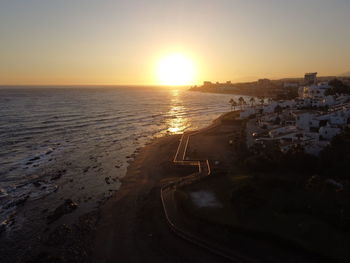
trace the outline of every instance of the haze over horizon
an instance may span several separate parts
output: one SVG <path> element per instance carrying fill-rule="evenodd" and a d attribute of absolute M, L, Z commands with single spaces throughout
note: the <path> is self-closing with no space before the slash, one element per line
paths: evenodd
<path fill-rule="evenodd" d="M 249 81 L 263 77 L 272 78 L 301 77 L 305 72 L 316 71 L 321 75 L 339 75 L 350 70 L 350 31 L 348 30 L 350 5 L 349 1 L 341 0 L 329 1 L 325 0 L 289 1 L 268 0 L 263 2 L 258 0 L 244 1 L 235 0 L 171 1 L 152 0 L 108 1 L 39 1 L 1 0 L 0 5 L 0 85 L 146 85 L 200 83 L 205 80 L 222 81 Z M 157 76 L 157 65 L 167 56 L 174 53 L 182 53 L 185 59 L 174 68 L 168 65 L 161 69 L 163 76 Z M 184 66 L 193 67 L 193 74 L 189 76 L 181 76 L 183 81 L 177 82 L 168 74 Z"/>

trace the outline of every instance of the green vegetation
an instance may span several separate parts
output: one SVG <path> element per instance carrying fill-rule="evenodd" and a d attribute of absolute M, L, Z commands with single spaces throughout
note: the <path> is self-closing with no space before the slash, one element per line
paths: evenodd
<path fill-rule="evenodd" d="M 344 84 L 341 80 L 336 79 L 332 79 L 334 80 L 329 81 L 329 85 L 333 87 L 327 90 L 326 89 L 325 95 L 345 94 L 350 94 L 350 87 Z"/>
<path fill-rule="evenodd" d="M 321 152 L 319 160 L 320 167 L 319 174 L 335 177 L 334 176 L 342 178 L 350 179 L 349 177 L 350 165 L 350 130 L 348 127 L 344 132 L 338 135 L 332 140 L 331 144 L 327 147 Z"/>
<path fill-rule="evenodd" d="M 213 225 L 219 224 L 231 230 L 233 234 L 239 229 L 249 235 L 253 233 L 274 240 L 280 238 L 315 253 L 339 260 L 350 260 L 350 253 L 348 246 L 350 239 L 350 212 L 349 205 L 350 195 L 348 191 L 337 192 L 321 178 L 308 176 L 292 173 L 285 174 L 275 173 L 252 173 L 248 175 L 234 174 L 209 177 L 199 183 L 187 186 L 180 190 L 177 196 L 182 197 L 177 199 L 186 215 Z M 198 207 L 191 199 L 191 192 L 206 191 L 213 193 L 222 206 L 218 207 Z"/>
<path fill-rule="evenodd" d="M 249 172 L 255 172 L 253 171 L 264 172 L 285 172 L 289 171 L 303 173 L 312 173 L 317 172 L 318 159 L 314 156 L 305 153 L 301 147 L 296 147 L 292 149 L 286 153 L 282 153 L 279 148 L 279 145 L 274 143 L 269 144 L 264 146 L 257 144 L 247 151 L 240 165 L 243 169 Z"/>
<path fill-rule="evenodd" d="M 274 143 L 262 145 L 258 144 L 247 150 L 243 142 L 240 148 L 237 165 L 243 170 L 247 172 L 296 172 L 309 175 L 316 174 L 328 178 L 349 179 L 350 163 L 350 129 L 348 128 L 340 134 L 334 137 L 329 146 L 322 150 L 318 157 L 305 153 L 302 147 L 295 147 L 291 149 L 286 153 L 281 152 L 278 144 Z"/>
<path fill-rule="evenodd" d="M 226 173 L 215 174 L 215 166 L 213 170 L 213 176 L 208 177 L 194 184 L 179 189 L 176 198 L 185 214 L 193 219 L 199 220 L 208 224 L 219 225 L 229 230 L 233 234 L 238 230 L 249 235 L 259 235 L 273 240 L 280 239 L 320 255 L 328 257 L 330 261 L 350 261 L 350 253 L 348 246 L 350 239 L 350 182 L 349 178 L 350 164 L 350 128 L 332 140 L 331 144 L 322 151 L 319 157 L 309 155 L 300 147 L 293 148 L 285 154 L 281 153 L 279 145 L 272 143 L 266 146 L 256 145 L 250 149 L 245 146 L 244 133 L 240 132 L 240 139 L 235 142 L 233 150 L 236 154 L 233 163 L 233 168 L 226 169 Z M 212 193 L 221 205 L 214 207 L 199 207 L 191 198 L 191 193 L 203 191 Z M 229 114 L 225 117 L 230 119 L 234 116 Z"/>
<path fill-rule="evenodd" d="M 222 116 L 221 119 L 223 121 L 233 121 L 237 122 L 238 120 L 238 122 L 241 121 L 236 119 L 239 117 L 239 112 L 237 111 L 233 111 L 228 113 L 227 113 Z"/>

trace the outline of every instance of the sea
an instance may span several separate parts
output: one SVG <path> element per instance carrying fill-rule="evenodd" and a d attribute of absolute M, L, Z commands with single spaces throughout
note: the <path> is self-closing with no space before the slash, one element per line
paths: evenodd
<path fill-rule="evenodd" d="M 63 217 L 60 222 L 70 223 L 80 216 L 96 208 L 122 187 L 120 180 L 125 174 L 129 163 L 135 158 L 139 149 L 158 137 L 181 133 L 187 130 L 198 129 L 210 124 L 219 115 L 230 110 L 229 99 L 236 96 L 225 94 L 211 94 L 190 91 L 186 88 L 166 87 L 1 87 L 0 92 L 0 255 L 17 260 L 24 255 L 35 237 L 47 228 L 47 215 L 68 198 L 74 201 L 78 208 Z"/>

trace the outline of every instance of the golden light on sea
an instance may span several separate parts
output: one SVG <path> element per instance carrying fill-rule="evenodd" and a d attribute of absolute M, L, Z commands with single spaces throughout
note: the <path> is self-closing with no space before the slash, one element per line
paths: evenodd
<path fill-rule="evenodd" d="M 175 89 L 171 91 L 172 94 L 171 107 L 168 112 L 168 114 L 171 118 L 169 119 L 167 124 L 168 126 L 168 132 L 175 134 L 178 134 L 184 132 L 184 131 L 189 125 L 189 120 L 185 117 L 184 113 L 186 109 L 183 105 L 181 97 L 181 92 L 176 89 Z"/>
<path fill-rule="evenodd" d="M 165 56 L 159 61 L 157 69 L 157 74 L 158 80 L 160 85 L 175 86 L 182 86 L 191 85 L 196 82 L 196 69 L 193 61 L 187 56 L 181 53 L 173 53 Z"/>

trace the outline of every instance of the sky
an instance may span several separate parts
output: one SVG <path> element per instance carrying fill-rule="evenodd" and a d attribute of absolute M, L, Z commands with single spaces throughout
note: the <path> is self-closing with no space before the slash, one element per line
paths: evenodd
<path fill-rule="evenodd" d="M 122 1 L 94 0 L 0 0 L 0 85 L 157 85 L 156 69 L 158 61 L 168 54 L 176 52 L 183 54 L 193 62 L 197 71 L 195 82 L 200 83 L 205 80 L 216 81 L 249 81 L 264 77 L 275 79 L 287 77 L 302 77 L 305 72 L 319 72 L 319 75 L 337 75 L 350 71 L 350 0 L 176 0 L 128 0 Z"/>

